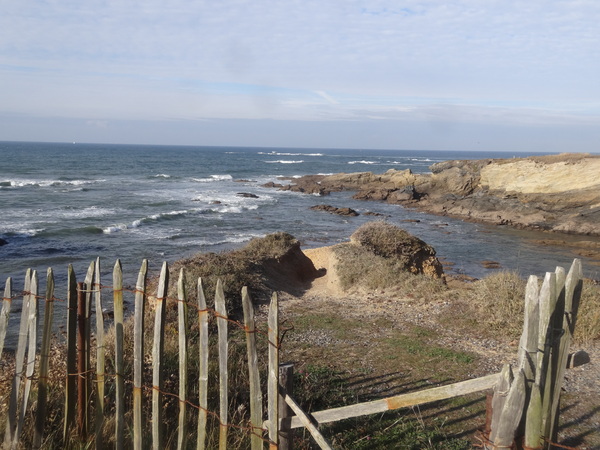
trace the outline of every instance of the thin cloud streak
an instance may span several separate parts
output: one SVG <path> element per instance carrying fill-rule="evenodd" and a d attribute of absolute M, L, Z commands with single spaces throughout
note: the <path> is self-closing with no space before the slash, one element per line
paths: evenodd
<path fill-rule="evenodd" d="M 464 0 L 404 2 L 399 9 L 397 2 L 342 0 L 319 1 L 227 0 L 220 2 L 155 1 L 73 1 L 22 2 L 6 0 L 0 22 L 0 115 L 77 119 L 101 123 L 112 120 L 199 120 L 224 119 L 322 121 L 360 121 L 393 120 L 401 122 L 439 120 L 451 123 L 543 126 L 566 125 L 596 126 L 600 120 L 600 34 L 597 30 L 600 3 L 592 0 L 553 2 L 534 0 L 529 2 Z"/>

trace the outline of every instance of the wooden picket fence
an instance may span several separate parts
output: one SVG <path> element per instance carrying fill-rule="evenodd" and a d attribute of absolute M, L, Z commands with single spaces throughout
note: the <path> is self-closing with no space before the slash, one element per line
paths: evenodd
<path fill-rule="evenodd" d="M 581 262 L 576 259 L 567 275 L 561 267 L 546 276 L 540 289 L 537 277 L 529 277 L 525 302 L 525 321 L 516 370 L 506 365 L 501 373 L 383 399 L 310 413 L 304 411 L 292 397 L 292 367 L 279 364 L 280 338 L 277 295 L 273 294 L 268 310 L 267 412 L 263 407 L 256 337 L 259 333 L 255 323 L 253 306 L 246 288 L 242 291 L 244 323 L 228 319 L 222 285 L 217 281 L 214 310 L 208 308 L 201 278 L 197 282 L 197 304 L 188 301 L 183 270 L 179 274 L 176 299 L 168 298 L 169 273 L 167 263 L 163 264 L 155 297 L 147 293 L 148 261 L 142 263 L 135 288 L 133 336 L 124 336 L 123 276 L 119 260 L 114 266 L 112 287 L 101 285 L 99 259 L 90 265 L 84 282 L 77 283 L 73 269 L 69 265 L 66 319 L 67 351 L 63 431 L 63 446 L 75 435 L 82 442 L 93 441 L 96 448 L 104 448 L 103 435 L 107 414 L 105 410 L 107 377 L 114 381 L 114 441 L 117 449 L 175 446 L 179 448 L 206 448 L 208 416 L 217 417 L 219 426 L 218 449 L 228 449 L 229 418 L 228 379 L 228 326 L 231 322 L 245 330 L 249 386 L 250 419 L 246 430 L 252 449 L 292 448 L 294 428 L 305 427 L 321 448 L 332 448 L 319 429 L 320 424 L 422 404 L 491 389 L 495 392 L 483 446 L 488 449 L 507 448 L 514 444 L 532 448 L 548 448 L 556 439 L 559 400 L 570 341 L 574 329 L 582 282 Z M 23 428 L 28 414 L 35 434 L 26 442 L 36 448 L 43 447 L 46 430 L 49 362 L 55 301 L 53 272 L 48 268 L 45 296 L 39 296 L 37 272 L 28 270 L 23 291 L 14 296 L 11 278 L 6 283 L 0 320 L 0 356 L 3 349 L 12 301 L 21 296 L 23 301 L 6 418 L 4 448 L 11 449 L 23 447 Z M 179 390 L 177 394 L 164 391 L 164 341 L 167 300 L 176 300 L 178 314 Z M 219 412 L 208 410 L 209 314 L 217 322 L 219 381 Z M 187 308 L 197 308 L 198 344 L 198 396 L 193 400 L 188 391 L 189 328 Z M 163 433 L 165 395 L 177 398 L 179 410 L 176 443 L 166 442 Z M 113 344 L 106 342 L 104 317 L 103 312 L 102 290 L 112 289 L 115 335 Z M 144 360 L 144 315 L 154 314 L 151 364 Z M 133 366 L 131 380 L 125 380 L 124 339 L 133 340 Z M 114 345 L 114 374 L 105 374 L 105 352 L 108 345 Z M 44 301 L 44 320 L 40 346 L 37 337 L 39 301 Z M 151 418 L 144 417 L 144 389 L 151 390 Z M 132 411 L 126 412 L 126 382 L 132 383 Z M 190 407 L 198 411 L 196 433 L 189 429 Z M 143 385 L 144 369 L 152 369 L 152 386 Z M 35 380 L 37 384 L 37 400 L 33 409 L 29 403 Z M 95 341 L 91 340 L 93 315 L 95 319 Z M 90 415 L 90 399 L 93 399 L 94 420 Z M 95 349 L 95 369 L 89 363 Z M 153 304 L 153 311 L 144 311 L 148 303 Z M 190 436 L 196 436 L 196 443 L 188 442 Z"/>

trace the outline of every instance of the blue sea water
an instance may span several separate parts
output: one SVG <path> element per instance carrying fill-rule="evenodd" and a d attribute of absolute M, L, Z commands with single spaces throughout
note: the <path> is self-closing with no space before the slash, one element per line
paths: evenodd
<path fill-rule="evenodd" d="M 369 171 L 381 173 L 389 169 L 410 169 L 417 173 L 428 172 L 430 164 L 451 159 L 503 158 L 529 155 L 522 153 L 436 151 L 206 147 L 54 143 L 0 142 L 0 238 L 8 243 L 0 247 L 0 283 L 12 275 L 16 287 L 20 286 L 27 268 L 36 268 L 41 275 L 51 266 L 59 284 L 66 276 L 68 263 L 72 263 L 79 278 L 83 278 L 91 260 L 101 257 L 104 272 L 110 274 L 117 257 L 133 280 L 143 258 L 149 259 L 151 270 L 158 270 L 163 260 L 171 262 L 198 252 L 217 252 L 241 246 L 252 238 L 276 231 L 286 231 L 300 240 L 304 249 L 346 241 L 357 227 L 373 218 L 363 214 L 348 218 L 310 210 L 311 206 L 322 203 L 353 208 L 360 213 L 370 211 L 386 215 L 389 222 L 397 224 L 435 247 L 440 257 L 455 263 L 452 270 L 476 277 L 490 273 L 480 265 L 483 260 L 496 260 L 504 268 L 540 274 L 559 265 L 568 266 L 574 257 L 570 250 L 536 246 L 533 241 L 539 234 L 471 223 L 422 213 L 395 205 L 353 200 L 350 192 L 336 193 L 324 198 L 261 187 L 269 181 L 277 181 L 280 176 L 293 177 L 308 174 Z"/>

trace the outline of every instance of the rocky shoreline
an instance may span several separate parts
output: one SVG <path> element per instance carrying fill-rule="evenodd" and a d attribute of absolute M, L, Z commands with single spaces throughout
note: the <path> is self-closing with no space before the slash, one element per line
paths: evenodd
<path fill-rule="evenodd" d="M 354 198 L 364 200 L 374 200 L 397 204 L 438 215 L 455 217 L 464 220 L 511 226 L 518 228 L 600 237 L 600 155 L 578 154 L 562 154 L 522 158 L 449 161 L 435 164 L 430 167 L 431 173 L 415 174 L 408 170 L 389 170 L 381 175 L 370 172 L 341 173 L 328 176 L 320 175 L 308 175 L 290 180 L 290 184 L 270 183 L 264 186 L 324 196 L 335 191 L 355 191 Z"/>

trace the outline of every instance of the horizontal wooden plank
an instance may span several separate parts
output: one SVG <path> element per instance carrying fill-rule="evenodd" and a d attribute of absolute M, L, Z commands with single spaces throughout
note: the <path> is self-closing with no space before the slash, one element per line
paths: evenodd
<path fill-rule="evenodd" d="M 400 395 L 384 399 L 341 407 L 312 413 L 311 417 L 319 424 L 337 421 L 359 416 L 373 414 L 396 409 L 413 406 L 436 401 L 444 400 L 493 388 L 498 378 L 498 374 L 490 375 L 453 384 Z M 301 420 L 296 416 L 292 418 L 291 425 L 292 428 L 298 428 L 304 426 Z"/>

